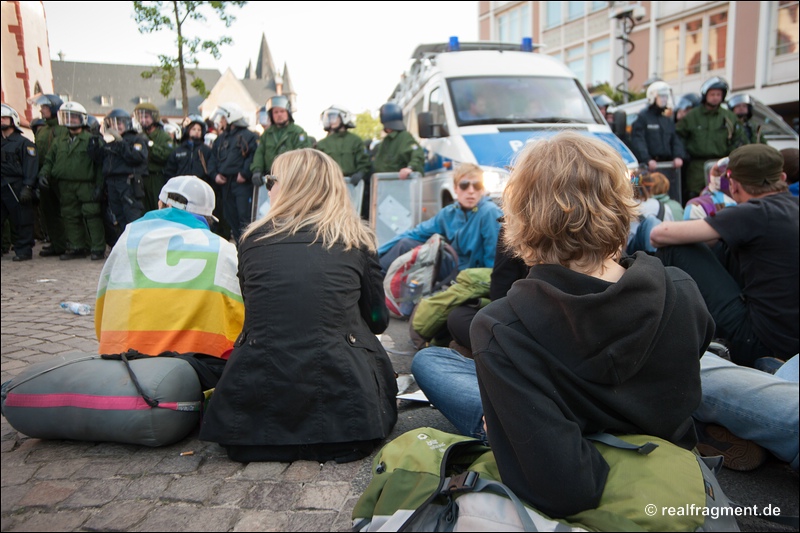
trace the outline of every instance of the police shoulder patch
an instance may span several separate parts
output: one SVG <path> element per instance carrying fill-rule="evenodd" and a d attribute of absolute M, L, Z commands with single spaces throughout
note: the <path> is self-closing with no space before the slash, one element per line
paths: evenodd
<path fill-rule="evenodd" d="M 26 147 L 27 152 L 31 157 L 35 157 L 36 155 L 36 147 L 34 146 L 30 146 Z"/>
<path fill-rule="evenodd" d="M 152 147 L 154 144 L 155 143 L 151 140 L 149 141 L 148 142 L 148 146 Z"/>
<path fill-rule="evenodd" d="M 134 150 L 141 151 L 142 149 L 142 144 L 138 143 L 134 143 L 133 146 Z"/>

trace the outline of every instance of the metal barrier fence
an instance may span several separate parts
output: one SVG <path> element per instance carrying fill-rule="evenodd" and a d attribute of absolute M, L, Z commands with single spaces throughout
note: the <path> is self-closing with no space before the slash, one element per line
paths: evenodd
<path fill-rule="evenodd" d="M 398 173 L 376 173 L 372 175 L 370 202 L 370 226 L 375 230 L 379 247 L 399 234 L 414 227 L 422 221 L 422 175 L 416 172 L 411 173 L 407 179 L 401 180 Z"/>
<path fill-rule="evenodd" d="M 265 185 L 254 186 L 251 213 L 251 222 L 264 217 L 269 212 L 270 204 L 269 195 Z M 357 213 L 360 213 L 362 204 L 364 184 L 363 180 L 355 186 L 350 185 L 350 176 L 345 178 L 351 202 Z"/>

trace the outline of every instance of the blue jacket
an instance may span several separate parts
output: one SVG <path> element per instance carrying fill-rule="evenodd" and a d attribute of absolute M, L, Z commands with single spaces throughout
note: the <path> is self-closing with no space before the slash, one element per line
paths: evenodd
<path fill-rule="evenodd" d="M 493 267 L 500 224 L 498 220 L 502 215 L 500 208 L 487 197 L 483 197 L 475 208 L 465 213 L 458 203 L 451 204 L 440 211 L 432 218 L 397 236 L 380 247 L 378 253 L 382 256 L 403 238 L 410 238 L 423 242 L 436 233 L 441 234 L 459 255 L 459 270 L 482 267 L 489 268 Z"/>

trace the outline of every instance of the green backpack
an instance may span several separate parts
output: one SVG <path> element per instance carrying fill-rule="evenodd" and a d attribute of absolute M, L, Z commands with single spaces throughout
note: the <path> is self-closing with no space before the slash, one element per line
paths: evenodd
<path fill-rule="evenodd" d="M 353 510 L 354 529 L 360 531 L 539 531 L 685 531 L 712 530 L 739 531 L 731 504 L 720 488 L 713 472 L 700 457 L 667 441 L 652 436 L 626 435 L 619 438 L 606 434 L 590 437 L 608 463 L 610 470 L 599 507 L 562 519 L 554 519 L 523 503 L 501 482 L 492 451 L 477 440 L 429 428 L 420 428 L 406 433 L 387 444 L 373 460 L 373 478 Z"/>

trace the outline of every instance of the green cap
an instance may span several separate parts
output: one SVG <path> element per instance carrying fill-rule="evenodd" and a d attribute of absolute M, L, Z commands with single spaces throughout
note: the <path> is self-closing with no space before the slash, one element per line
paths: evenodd
<path fill-rule="evenodd" d="M 729 165 L 730 177 L 740 183 L 760 187 L 779 181 L 783 172 L 783 157 L 778 150 L 768 145 L 760 144 L 750 144 L 738 148 L 731 152 Z"/>

